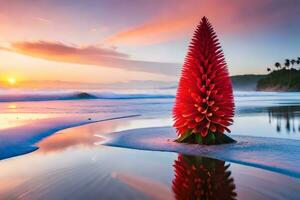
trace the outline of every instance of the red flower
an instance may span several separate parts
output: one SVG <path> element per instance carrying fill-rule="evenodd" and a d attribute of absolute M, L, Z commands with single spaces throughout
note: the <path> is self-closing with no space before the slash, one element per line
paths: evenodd
<path fill-rule="evenodd" d="M 195 32 L 189 47 L 188 53 L 185 59 L 179 84 L 174 108 L 173 109 L 174 126 L 177 130 L 179 137 L 192 136 L 204 139 L 208 134 L 223 133 L 225 131 L 230 132 L 227 126 L 232 125 L 234 113 L 234 103 L 232 86 L 224 56 L 216 35 L 211 25 L 208 21 L 206 17 L 203 17 Z"/>

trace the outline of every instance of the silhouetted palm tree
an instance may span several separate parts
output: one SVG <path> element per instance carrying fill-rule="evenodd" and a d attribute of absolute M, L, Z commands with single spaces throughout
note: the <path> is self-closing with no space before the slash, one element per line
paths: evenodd
<path fill-rule="evenodd" d="M 287 59 L 285 60 L 285 64 L 284 64 L 287 69 L 290 65 L 290 61 L 291 60 Z"/>
<path fill-rule="evenodd" d="M 275 66 L 278 70 L 281 66 L 282 65 L 278 62 L 277 63 L 276 61 Z"/>
<path fill-rule="evenodd" d="M 296 62 L 296 60 L 292 59 L 290 62 L 292 66 L 293 68 L 293 66 Z"/>

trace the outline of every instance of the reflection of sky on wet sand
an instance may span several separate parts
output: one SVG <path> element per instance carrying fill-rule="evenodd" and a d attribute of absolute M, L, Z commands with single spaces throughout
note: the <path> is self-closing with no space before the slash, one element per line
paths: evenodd
<path fill-rule="evenodd" d="M 101 124 L 97 123 L 93 124 L 89 124 L 88 126 L 80 126 L 76 128 L 71 128 L 60 131 L 53 135 L 48 137 L 37 144 L 40 148 L 39 152 L 45 152 L 60 151 L 72 147 L 79 146 L 82 148 L 88 148 L 102 142 L 107 134 L 114 132 L 124 131 L 129 129 L 142 128 L 154 126 L 157 121 L 163 122 L 164 121 L 168 121 L 168 119 L 145 119 L 138 117 L 132 119 L 128 120 L 117 120 L 101 122 Z"/>
<path fill-rule="evenodd" d="M 3 129 L 15 127 L 21 126 L 27 124 L 33 123 L 37 120 L 48 118 L 50 118 L 50 116 L 46 114 L 35 114 L 15 113 L 17 114 L 12 113 L 10 114 L 0 114 L 0 130 Z"/>
<path fill-rule="evenodd" d="M 62 198 L 73 199 L 94 198 L 96 197 L 120 199 L 124 198 L 128 199 L 161 199 L 162 196 L 154 191 L 159 191 L 164 192 L 166 199 L 173 199 L 175 196 L 172 187 L 172 183 L 175 179 L 174 166 L 178 158 L 176 153 L 142 151 L 120 148 L 110 147 L 93 144 L 100 141 L 99 135 L 105 135 L 116 130 L 126 130 L 126 124 L 132 124 L 136 119 L 122 119 L 105 122 L 92 124 L 64 130 L 45 139 L 38 144 L 40 149 L 30 154 L 0 161 L 0 185 L 2 186 L 0 190 L 0 197 L 8 199 L 20 198 L 29 199 L 55 199 Z M 225 170 L 232 174 L 233 183 L 236 187 L 235 191 L 239 199 L 254 199 L 251 197 L 256 197 L 259 199 L 270 199 L 275 196 L 295 197 L 300 188 L 299 180 L 275 173 L 236 164 L 230 164 L 229 168 Z M 229 163 L 212 159 L 214 164 L 221 163 L 221 168 L 228 165 Z M 209 167 L 211 163 L 206 161 L 205 168 Z M 209 171 L 214 174 L 214 169 Z M 223 189 L 218 192 L 226 192 Z M 194 157 L 197 160 L 202 159 Z"/>
<path fill-rule="evenodd" d="M 16 102 L 12 103 L 0 103 L 0 129 L 4 129 L 9 128 L 21 126 L 26 124 L 35 123 L 39 121 L 37 120 L 63 116 L 60 114 L 48 112 L 47 111 L 47 105 L 49 105 L 49 102 Z"/>
<path fill-rule="evenodd" d="M 0 129 L 4 129 L 8 128 L 15 127 L 31 123 L 33 122 L 33 120 L 49 118 L 52 115 L 50 115 L 46 113 L 37 113 L 29 112 L 25 113 L 20 111 L 21 108 L 20 107 L 22 103 L 1 103 L 0 106 L 0 112 L 1 110 L 0 117 Z"/>
<path fill-rule="evenodd" d="M 91 124 L 88 126 L 82 126 L 78 127 L 75 129 L 73 128 L 67 129 L 60 131 L 53 135 L 43 140 L 37 144 L 40 148 L 40 152 L 43 153 L 47 153 L 65 150 L 66 149 L 78 146 L 81 148 L 88 148 L 95 145 L 93 144 L 102 140 L 104 139 L 96 135 L 97 133 L 104 134 L 110 133 L 112 132 L 117 128 L 118 124 L 112 121 L 108 121 L 106 122 L 102 122 L 100 127 L 98 124 Z M 122 124 L 120 121 L 120 125 Z"/>

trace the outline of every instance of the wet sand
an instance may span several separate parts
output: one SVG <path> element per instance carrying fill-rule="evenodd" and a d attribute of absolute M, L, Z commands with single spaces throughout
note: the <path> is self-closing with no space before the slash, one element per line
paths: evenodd
<path fill-rule="evenodd" d="M 164 128 L 165 132 L 156 132 L 163 126 L 168 126 L 172 125 L 171 112 L 174 98 L 141 99 L 111 99 L 60 101 L 28 102 L 14 102 L 0 103 L 0 149 L 9 150 L 3 147 L 16 138 L 15 147 L 11 148 L 11 152 L 20 152 L 22 145 L 36 151 L 16 157 L 11 157 L 0 161 L 0 199 L 144 199 L 182 199 L 195 198 L 202 194 L 202 199 L 221 196 L 230 199 L 298 199 L 300 188 L 299 178 L 294 173 L 299 164 L 299 159 L 300 119 L 299 93 L 246 93 L 235 94 L 236 108 L 235 123 L 231 128 L 233 137 L 240 137 L 240 142 L 249 136 L 258 136 L 258 138 L 250 137 L 246 144 L 237 146 L 228 151 L 222 147 L 218 147 L 216 152 L 211 148 L 205 149 L 204 154 L 198 154 L 199 148 L 189 147 L 182 147 L 182 151 L 178 151 L 178 146 L 173 146 L 172 139 L 176 137 L 175 132 L 169 128 Z M 80 126 L 72 128 L 67 128 L 82 122 L 76 119 L 83 119 L 88 123 L 94 120 L 102 120 L 111 118 L 136 114 L 142 116 L 128 119 L 119 119 Z M 124 142 L 119 141 L 112 146 L 105 145 L 112 137 L 118 139 L 121 131 Z M 195 156 L 189 156 L 191 149 L 197 150 Z M 254 149 L 255 145 L 259 147 L 266 144 L 264 148 Z M 263 152 L 258 160 L 257 151 Z M 257 163 L 252 167 L 243 164 Z M 266 143 L 277 140 L 277 144 Z M 289 171 L 278 171 L 278 169 L 288 169 Z M 276 156 L 268 157 L 269 152 Z M 70 119 L 67 124 L 63 119 Z M 4 151 L 0 151 L 0 155 L 4 155 Z M 160 146 L 165 148 L 162 153 Z M 8 128 L 12 134 L 8 135 Z M 122 146 L 127 148 L 115 147 Z"/>
<path fill-rule="evenodd" d="M 300 179 L 261 169 L 199 156 L 192 156 L 168 152 L 157 152 L 113 147 L 102 145 L 112 132 L 125 131 L 131 127 L 135 119 L 120 119 L 86 125 L 63 130 L 42 140 L 37 144 L 39 149 L 33 153 L 0 161 L 0 199 L 132 199 L 171 199 L 188 198 L 199 195 L 212 195 L 216 197 L 221 194 L 231 199 L 297 199 L 300 191 Z M 209 182 L 212 187 L 208 188 L 202 183 L 197 189 L 193 187 L 177 187 L 181 180 L 185 180 L 187 185 L 200 178 L 205 183 Z M 184 173 L 190 170 L 196 170 L 193 176 Z M 216 186 L 221 182 L 215 180 L 221 180 L 222 187 Z"/>
<path fill-rule="evenodd" d="M 238 135 L 230 136 L 238 142 L 236 143 L 220 145 L 203 146 L 187 144 L 183 144 L 174 142 L 174 138 L 176 138 L 176 130 L 172 127 L 158 127 L 156 128 L 150 128 L 136 129 L 119 132 L 112 134 L 112 137 L 105 142 L 106 145 L 118 147 L 131 148 L 143 150 L 160 151 L 174 152 L 199 156 L 207 156 L 236 163 L 262 168 L 294 177 L 300 178 L 300 140 L 281 139 L 273 138 L 246 136 L 236 136 Z"/>

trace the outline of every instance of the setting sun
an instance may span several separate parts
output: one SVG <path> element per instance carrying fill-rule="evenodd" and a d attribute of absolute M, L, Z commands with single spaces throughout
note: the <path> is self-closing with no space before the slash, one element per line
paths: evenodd
<path fill-rule="evenodd" d="M 7 80 L 10 85 L 14 85 L 16 83 L 16 79 L 12 77 L 8 78 Z"/>

